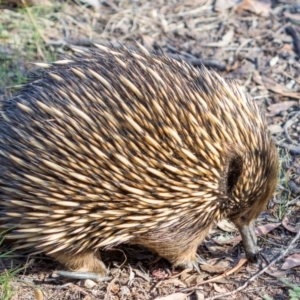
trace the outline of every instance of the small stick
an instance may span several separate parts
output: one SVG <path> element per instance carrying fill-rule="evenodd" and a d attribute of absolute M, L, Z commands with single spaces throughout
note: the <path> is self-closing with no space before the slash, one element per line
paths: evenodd
<path fill-rule="evenodd" d="M 226 65 L 220 62 L 215 60 L 203 59 L 194 58 L 184 57 L 181 55 L 174 54 L 170 53 L 166 53 L 167 56 L 174 59 L 179 60 L 181 59 L 189 63 L 195 67 L 198 67 L 204 65 L 205 67 L 217 69 L 220 71 L 225 71 L 226 69 Z"/>
<path fill-rule="evenodd" d="M 287 149 L 288 151 L 296 155 L 299 154 L 300 154 L 300 147 L 298 147 L 298 146 L 285 143 L 278 143 L 277 141 L 276 145 L 279 147 Z"/>

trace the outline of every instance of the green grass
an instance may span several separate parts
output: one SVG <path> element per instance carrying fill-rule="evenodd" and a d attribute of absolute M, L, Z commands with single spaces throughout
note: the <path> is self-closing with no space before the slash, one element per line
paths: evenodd
<path fill-rule="evenodd" d="M 55 21 L 54 12 L 61 9 L 56 5 L 46 7 L 38 6 L 21 8 L 14 10 L 2 10 L 0 13 L 0 88 L 5 89 L 6 92 L 10 92 L 5 88 L 24 83 L 28 74 L 29 70 L 33 69 L 32 62 L 51 61 L 56 60 L 56 53 L 55 49 L 47 44 L 48 37 L 47 33 L 51 32 L 49 24 Z"/>
<path fill-rule="evenodd" d="M 17 267 L 13 267 L 13 265 L 11 265 L 9 269 L 3 270 L 0 274 L 0 299 L 3 300 L 8 300 L 12 297 L 13 293 L 12 286 L 12 282 L 15 277 L 23 268 Z M 0 253 L 0 259 L 1 261 L 7 259 L 13 258 L 13 252 L 12 250 L 8 250 L 2 253 L 2 250 Z M 5 232 L 0 233 L 0 250 L 3 243 L 4 239 Z"/>
<path fill-rule="evenodd" d="M 292 283 L 286 279 L 284 278 L 279 279 L 288 287 L 289 287 L 289 291 L 288 289 L 290 300 L 300 300 L 300 287 Z"/>
<path fill-rule="evenodd" d="M 12 268 L 0 275 L 0 299 L 3 300 L 8 300 L 12 297 L 13 293 L 12 287 L 13 285 L 12 281 L 13 281 L 15 277 L 22 269 L 23 268 Z"/>
<path fill-rule="evenodd" d="M 57 6 L 44 7 L 36 6 L 13 10 L 4 10 L 0 11 L 0 100 L 3 94 L 7 97 L 11 96 L 14 90 L 9 87 L 25 83 L 29 71 L 33 69 L 32 62 L 51 61 L 56 60 L 56 52 L 54 48 L 45 43 L 47 37 L 43 34 L 47 33 L 47 22 L 50 22 L 54 11 L 58 9 Z M 16 275 L 24 268 L 16 267 L 12 265 L 5 271 L 0 264 L 1 269 L 0 278 L 0 300 L 8 300 L 12 298 L 14 281 L 17 280 Z M 0 234 L 0 260 L 4 260 L 13 259 L 14 253 L 9 250 L 2 250 L 3 234 Z"/>

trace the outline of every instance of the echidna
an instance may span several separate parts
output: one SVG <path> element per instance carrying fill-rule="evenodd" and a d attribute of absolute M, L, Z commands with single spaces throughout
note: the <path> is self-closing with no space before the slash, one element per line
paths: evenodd
<path fill-rule="evenodd" d="M 264 208 L 276 188 L 278 161 L 277 152 L 266 127 L 266 123 L 255 102 L 250 99 L 235 82 L 225 80 L 215 72 L 202 68 L 196 69 L 184 62 L 171 59 L 163 54 L 150 53 L 140 45 L 137 49 L 117 48 L 100 46 L 85 52 L 80 51 L 69 58 L 44 66 L 45 70 L 15 96 L 3 103 L 0 120 L 0 229 L 12 229 L 6 238 L 15 240 L 15 248 L 27 248 L 35 253 L 42 252 L 52 257 L 72 271 L 94 273 L 104 276 L 106 271 L 98 250 L 106 249 L 121 243 L 140 244 L 149 248 L 168 260 L 175 266 L 197 266 L 197 248 L 213 224 L 224 218 L 232 220 L 241 232 L 246 254 L 251 261 L 255 260 L 257 253 L 253 222 Z"/>

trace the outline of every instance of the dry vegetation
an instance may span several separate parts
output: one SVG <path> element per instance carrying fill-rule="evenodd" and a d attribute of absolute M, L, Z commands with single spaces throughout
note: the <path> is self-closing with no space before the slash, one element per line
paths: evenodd
<path fill-rule="evenodd" d="M 198 251 L 210 264 L 201 266 L 202 273 L 198 274 L 191 270 L 172 270 L 167 262 L 158 258 L 143 248 L 124 246 L 102 253 L 106 263 L 110 268 L 111 279 L 107 282 L 100 283 L 91 288 L 74 284 L 65 285 L 55 277 L 55 270 L 59 267 L 46 257 L 41 256 L 28 259 L 25 253 L 10 253 L 6 245 L 0 246 L 0 299 L 153 299 L 169 295 L 169 299 L 207 299 L 236 289 L 284 250 L 300 228 L 300 110 L 299 106 L 300 92 L 300 4 L 295 0 L 243 0 L 217 0 L 99 1 L 100 5 L 95 8 L 71 1 L 40 1 L 43 5 L 27 6 L 25 0 L 18 1 L 23 7 L 18 9 L 9 1 L 0 1 L 0 100 L 10 96 L 14 91 L 10 86 L 21 84 L 34 68 L 31 62 L 50 61 L 74 47 L 90 47 L 93 42 L 101 44 L 118 43 L 129 45 L 136 39 L 149 49 L 161 49 L 172 57 L 181 57 L 196 66 L 202 63 L 220 71 L 224 76 L 238 80 L 255 99 L 268 116 L 269 128 L 278 146 L 281 159 L 281 169 L 277 193 L 271 201 L 266 211 L 262 213 L 257 222 L 260 247 L 262 251 L 261 263 L 257 265 L 242 264 L 243 249 L 240 245 L 236 230 L 231 224 L 223 222 L 213 230 Z M 299 241 L 295 241 L 289 253 L 243 290 L 221 299 L 300 299 L 299 287 L 300 259 Z M 290 287 L 288 281 L 297 284 Z M 280 278 L 286 278 L 288 282 L 283 282 Z"/>

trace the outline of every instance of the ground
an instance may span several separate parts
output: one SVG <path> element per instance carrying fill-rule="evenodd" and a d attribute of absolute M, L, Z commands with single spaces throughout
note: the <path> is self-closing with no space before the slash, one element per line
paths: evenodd
<path fill-rule="evenodd" d="M 91 43 L 132 45 L 135 39 L 149 49 L 161 49 L 170 56 L 183 58 L 195 66 L 203 64 L 220 72 L 224 77 L 236 79 L 252 96 L 267 116 L 270 131 L 278 147 L 281 165 L 278 187 L 275 195 L 257 221 L 261 259 L 258 265 L 246 263 L 229 274 L 204 282 L 235 268 L 243 255 L 243 248 L 236 238 L 237 232 L 230 223 L 223 222 L 212 230 L 206 240 L 199 248 L 199 252 L 210 264 L 201 266 L 201 274 L 188 270 L 171 269 L 169 263 L 140 247 L 123 246 L 101 253 L 110 269 L 110 280 L 89 288 L 76 283 L 67 285 L 55 279 L 55 271 L 60 267 L 48 258 L 43 256 L 27 257 L 25 252 L 11 253 L 5 243 L 0 248 L 0 299 L 154 299 L 165 296 L 161 299 L 206 299 L 218 295 L 223 299 L 300 299 L 299 287 L 300 263 L 299 240 L 291 246 L 289 253 L 240 292 L 224 297 L 220 295 L 236 289 L 286 249 L 300 227 L 300 111 L 299 107 L 300 91 L 300 4 L 295 0 L 230 0 L 110 1 L 99 1 L 99 7 L 88 6 L 76 1 L 6 1 L 0 1 L 0 101 L 15 93 L 13 86 L 20 85 L 35 67 L 32 63 L 52 61 L 62 54 L 69 52 L 72 47 L 83 48 L 91 47 Z M 92 4 L 98 1 L 84 1 Z"/>

